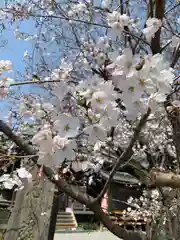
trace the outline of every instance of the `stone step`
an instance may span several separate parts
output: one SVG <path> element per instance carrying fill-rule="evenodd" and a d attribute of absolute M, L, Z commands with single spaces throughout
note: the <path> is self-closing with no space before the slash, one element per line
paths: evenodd
<path fill-rule="evenodd" d="M 71 218 L 74 216 L 70 215 L 63 215 L 59 214 L 58 213 L 57 218 L 68 218 L 66 219 Z"/>
<path fill-rule="evenodd" d="M 77 224 L 75 216 L 73 212 L 58 212 L 56 224 L 56 229 L 65 229 L 69 228 L 67 229 L 76 228 L 77 226 Z"/>
<path fill-rule="evenodd" d="M 71 212 L 59 211 L 58 214 L 65 215 L 71 215 L 73 213 Z"/>
<path fill-rule="evenodd" d="M 61 229 L 76 229 L 76 226 L 74 225 L 66 225 L 64 226 L 60 224 L 61 225 L 56 225 L 56 230 Z"/>
<path fill-rule="evenodd" d="M 57 219 L 57 223 L 72 223 L 73 222 L 74 223 L 75 222 L 73 218 L 68 220 L 66 219 L 62 219 L 64 218 L 60 219 Z"/>
<path fill-rule="evenodd" d="M 56 225 L 60 225 L 64 226 L 69 225 L 75 226 L 77 224 L 73 221 L 71 222 L 57 222 Z"/>
<path fill-rule="evenodd" d="M 59 218 L 67 218 L 67 219 L 72 217 L 72 215 L 59 214 L 56 216 Z"/>

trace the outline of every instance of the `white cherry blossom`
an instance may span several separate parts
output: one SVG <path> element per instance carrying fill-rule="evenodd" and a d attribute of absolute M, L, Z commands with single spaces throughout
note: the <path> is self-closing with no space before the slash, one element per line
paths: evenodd
<path fill-rule="evenodd" d="M 28 179 L 28 181 L 31 181 L 32 177 L 32 174 L 29 172 L 23 167 L 19 168 L 21 169 L 17 169 L 17 173 L 20 178 L 24 179 Z"/>
<path fill-rule="evenodd" d="M 3 71 L 11 71 L 13 67 L 12 64 L 12 62 L 8 60 L 0 60 L 0 70 Z"/>
<path fill-rule="evenodd" d="M 118 30 L 123 31 L 124 26 L 128 26 L 130 20 L 129 16 L 125 15 L 127 14 L 122 14 L 122 15 L 117 11 L 113 11 L 112 13 L 108 13 L 107 20 L 109 25 L 114 29 L 120 29 Z"/>
<path fill-rule="evenodd" d="M 22 184 L 21 180 L 20 180 L 15 172 L 11 173 L 13 174 L 3 174 L 0 178 L 0 183 L 2 184 L 5 189 L 11 189 L 16 186 L 18 187 L 22 186 Z"/>
<path fill-rule="evenodd" d="M 70 90 L 65 82 L 61 81 L 62 82 L 58 82 L 57 86 L 54 88 L 53 89 L 53 93 L 56 95 L 60 102 L 61 101 L 62 101 L 66 95 Z"/>
<path fill-rule="evenodd" d="M 70 161 L 74 160 L 76 155 L 74 150 L 77 148 L 76 142 L 73 140 L 69 140 L 66 138 L 62 138 L 59 136 L 55 136 L 53 139 L 53 145 L 54 153 L 52 159 L 53 160 L 53 164 L 58 166 L 59 165 L 66 159 L 66 160 Z"/>
<path fill-rule="evenodd" d="M 143 34 L 145 35 L 147 40 L 150 41 L 151 41 L 152 38 L 154 38 L 155 34 L 159 29 L 162 25 L 162 21 L 160 19 L 154 18 L 149 18 L 146 22 L 147 27 L 143 29 Z"/>
<path fill-rule="evenodd" d="M 125 115 L 128 120 L 136 120 L 139 116 L 140 118 L 141 114 L 145 114 L 147 110 L 148 105 L 145 105 L 147 104 L 143 101 L 142 97 L 140 100 L 135 101 L 130 104 L 128 104 L 126 108 Z"/>
<path fill-rule="evenodd" d="M 52 133 L 50 129 L 43 129 L 41 130 L 35 135 L 34 136 L 32 139 L 32 143 L 35 144 L 36 144 L 40 145 L 46 141 L 51 141 L 52 137 Z"/>
<path fill-rule="evenodd" d="M 106 93 L 102 91 L 99 91 L 95 92 L 92 96 L 91 102 L 91 106 L 93 110 L 100 110 L 98 111 L 104 110 L 109 101 L 108 97 Z"/>
<path fill-rule="evenodd" d="M 134 86 L 133 85 L 131 86 L 127 86 L 125 87 L 124 85 L 123 93 L 121 94 L 121 98 L 125 104 L 126 105 L 127 105 L 131 102 L 133 102 L 139 100 L 142 95 L 142 91 L 141 91 Z"/>
<path fill-rule="evenodd" d="M 156 112 L 158 109 L 160 105 L 164 103 L 167 97 L 164 93 L 157 92 L 153 94 L 149 97 L 149 102 L 148 104 L 152 111 L 152 112 Z"/>
<path fill-rule="evenodd" d="M 59 114 L 54 122 L 54 129 L 58 132 L 61 137 L 70 137 L 70 138 L 74 137 L 78 134 L 80 125 L 79 118 L 77 117 L 72 116 L 69 114 L 65 114 Z"/>
<path fill-rule="evenodd" d="M 7 98 L 9 92 L 9 88 L 4 86 L 5 85 L 0 83 L 0 99 L 4 99 Z"/>
<path fill-rule="evenodd" d="M 110 103 L 109 103 L 106 108 L 100 120 L 99 124 L 105 127 L 105 128 L 109 128 L 110 126 L 114 126 L 114 127 L 118 124 L 119 110 L 116 106 Z"/>
<path fill-rule="evenodd" d="M 102 141 L 103 143 L 106 139 L 106 134 L 105 130 L 102 126 L 98 124 L 93 124 L 95 125 L 91 125 L 85 128 L 84 129 L 84 133 L 88 134 L 88 139 L 91 144 L 95 144 L 98 141 Z"/>

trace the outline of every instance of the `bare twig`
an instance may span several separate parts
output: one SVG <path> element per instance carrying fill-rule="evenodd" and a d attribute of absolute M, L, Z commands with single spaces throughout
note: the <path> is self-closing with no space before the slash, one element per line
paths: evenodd
<path fill-rule="evenodd" d="M 128 163 L 128 160 L 132 157 L 133 153 L 133 151 L 132 149 L 139 136 L 140 133 L 145 124 L 146 123 L 151 111 L 150 108 L 149 108 L 146 114 L 145 113 L 139 122 L 135 130 L 132 138 L 131 139 L 127 148 L 121 155 L 114 166 L 110 174 L 108 179 L 105 184 L 104 187 L 101 192 L 98 196 L 94 201 L 97 201 L 102 198 L 105 193 L 107 190 L 112 180 L 115 173 L 122 163 L 125 163 L 123 166 Z"/>
<path fill-rule="evenodd" d="M 177 4 L 166 11 L 165 14 L 166 15 L 171 11 L 178 7 L 179 5 L 180 7 L 180 2 L 178 3 Z"/>
<path fill-rule="evenodd" d="M 174 68 L 180 57 L 180 43 L 176 50 L 171 64 L 170 66 L 173 68 Z"/>

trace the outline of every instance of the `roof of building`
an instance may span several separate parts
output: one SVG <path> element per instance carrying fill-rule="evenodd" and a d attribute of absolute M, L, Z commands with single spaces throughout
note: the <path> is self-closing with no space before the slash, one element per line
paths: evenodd
<path fill-rule="evenodd" d="M 114 176 L 112 181 L 118 183 L 125 185 L 127 184 L 132 185 L 136 185 L 136 186 L 141 184 L 141 182 L 136 178 L 129 174 L 125 172 L 119 172 L 118 170 Z M 100 173 L 102 177 L 106 180 L 109 178 L 109 172 L 101 170 Z"/>

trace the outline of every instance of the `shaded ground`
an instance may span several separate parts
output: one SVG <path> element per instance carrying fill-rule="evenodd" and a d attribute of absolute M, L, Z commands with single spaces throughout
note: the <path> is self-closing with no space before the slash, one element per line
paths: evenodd
<path fill-rule="evenodd" d="M 86 240 L 119 240 L 119 238 L 118 238 L 111 233 L 107 231 L 100 232 L 102 231 L 96 231 L 98 232 L 93 232 L 73 233 L 56 233 L 54 239 L 55 240 Z"/>

